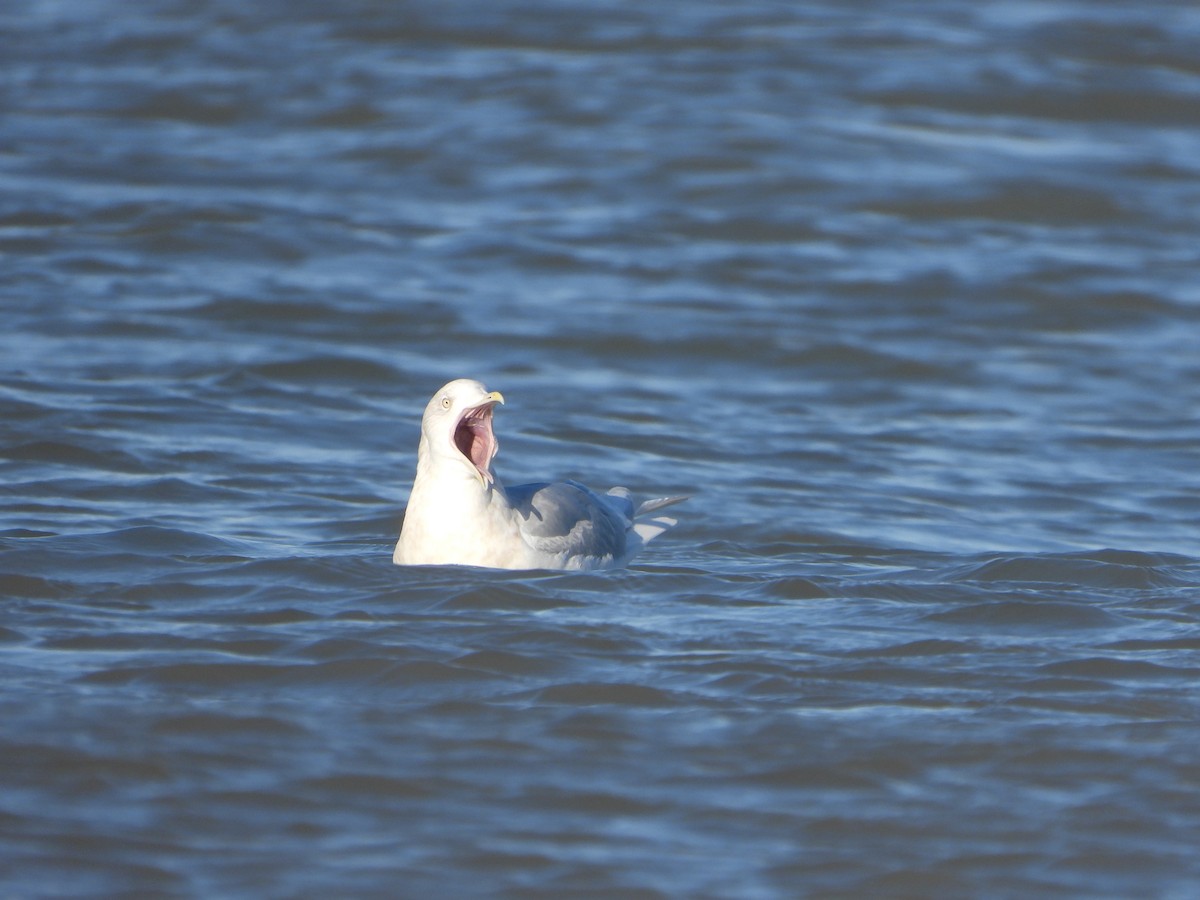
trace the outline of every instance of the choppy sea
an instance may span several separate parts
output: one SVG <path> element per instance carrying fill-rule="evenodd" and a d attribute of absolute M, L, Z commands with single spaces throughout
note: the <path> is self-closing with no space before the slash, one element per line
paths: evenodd
<path fill-rule="evenodd" d="M 32 0 L 0 8 L 0 897 L 1192 898 L 1200 891 L 1200 7 L 1174 2 L 499 2 Z M 413 472 L 420 409 L 439 384 L 465 375 L 504 393 L 497 467 L 508 483 L 557 477 L 690 497 L 678 525 L 622 571 L 583 574 L 393 567 L 390 556 Z"/>

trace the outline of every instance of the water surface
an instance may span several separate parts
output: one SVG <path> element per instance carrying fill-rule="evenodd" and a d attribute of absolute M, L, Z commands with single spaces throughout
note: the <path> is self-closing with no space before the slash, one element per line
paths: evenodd
<path fill-rule="evenodd" d="M 1178 4 L 696 3 L 664 9 L 633 3 L 150 3 L 37 3 L 0 12 L 0 716 L 0 892 L 18 896 L 1190 897 L 1200 879 L 1200 702 L 1200 505 L 1200 309 L 1195 248 L 1200 245 L 1200 12 Z M 497 468 L 510 483 L 556 476 L 692 496 L 677 527 L 623 571 L 579 575 L 395 568 L 389 558 L 412 474 L 420 409 L 440 383 L 463 375 L 505 392 Z"/>

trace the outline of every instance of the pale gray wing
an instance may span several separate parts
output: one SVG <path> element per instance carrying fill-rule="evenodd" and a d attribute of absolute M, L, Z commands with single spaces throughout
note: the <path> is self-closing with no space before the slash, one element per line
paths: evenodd
<path fill-rule="evenodd" d="M 597 495 L 581 484 L 568 481 L 520 485 L 505 489 L 510 505 L 518 512 L 522 534 L 526 542 L 537 551 L 548 554 L 620 559 L 626 552 L 626 532 L 630 525 L 631 515 L 625 515 L 624 506 L 632 513 L 632 506 L 627 497 Z"/>

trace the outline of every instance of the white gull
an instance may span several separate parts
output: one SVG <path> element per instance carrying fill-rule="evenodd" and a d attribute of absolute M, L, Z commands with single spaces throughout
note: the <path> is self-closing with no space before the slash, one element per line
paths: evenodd
<path fill-rule="evenodd" d="M 645 544 L 677 523 L 672 517 L 651 514 L 686 497 L 658 497 L 635 506 L 628 489 L 616 487 L 601 495 L 574 481 L 503 486 L 491 465 L 498 448 L 492 425 L 494 407 L 505 400 L 499 392 L 489 392 L 480 382 L 463 378 L 446 384 L 430 399 L 423 414 L 415 478 L 393 559 L 397 565 L 463 565 L 508 569 L 591 569 L 624 566 Z"/>

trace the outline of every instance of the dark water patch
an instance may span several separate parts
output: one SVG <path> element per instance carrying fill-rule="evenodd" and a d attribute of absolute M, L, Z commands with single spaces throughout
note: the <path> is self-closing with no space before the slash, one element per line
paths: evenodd
<path fill-rule="evenodd" d="M 677 704 L 677 699 L 670 693 L 651 686 L 632 683 L 565 683 L 551 686 L 538 691 L 537 698 L 540 703 L 558 704 L 576 707 L 603 706 L 669 708 Z"/>
<path fill-rule="evenodd" d="M 523 623 L 518 630 L 499 632 L 490 638 L 490 643 L 499 648 L 530 654 L 545 653 L 549 647 L 557 659 L 570 658 L 612 658 L 617 659 L 649 653 L 652 647 L 639 633 L 630 628 L 608 627 L 579 624 L 560 624 L 552 628 L 540 621 L 535 623 Z"/>
<path fill-rule="evenodd" d="M 970 371 L 947 362 L 943 363 L 930 355 L 913 355 L 890 353 L 878 348 L 866 347 L 843 343 L 834 343 L 803 348 L 794 358 L 795 364 L 809 377 L 835 381 L 848 378 L 870 378 L 885 379 L 900 383 L 920 382 L 925 380 L 958 382 L 970 379 Z"/>
<path fill-rule="evenodd" d="M 605 791 L 567 790 L 544 787 L 536 791 L 535 798 L 537 803 L 549 809 L 557 809 L 586 816 L 644 816 L 663 811 L 662 806 L 651 799 L 630 794 Z"/>
<path fill-rule="evenodd" d="M 120 686 L 145 686 L 171 690 L 182 688 L 201 690 L 259 690 L 265 688 L 287 692 L 313 688 L 358 687 L 396 685 L 433 684 L 473 677 L 471 673 L 433 662 L 397 663 L 387 656 L 365 656 L 352 658 L 331 659 L 305 664 L 293 664 L 279 661 L 255 663 L 243 662 L 233 663 L 214 657 L 205 662 L 116 667 L 98 670 L 77 679 L 84 684 Z M 273 654 L 276 648 L 266 646 Z"/>
<path fill-rule="evenodd" d="M 178 311 L 187 317 L 209 322 L 219 326 L 237 329 L 252 327 L 280 328 L 287 326 L 294 328 L 310 323 L 323 329 L 328 327 L 329 315 L 337 306 L 319 299 L 273 298 L 266 300 L 256 296 L 240 297 L 221 297 Z"/>
<path fill-rule="evenodd" d="M 1196 667 L 1182 668 L 1162 665 L 1142 660 L 1132 660 L 1107 657 L 1092 657 L 1084 659 L 1068 660 L 1046 664 L 1041 670 L 1060 675 L 1090 678 L 1101 680 L 1108 679 L 1116 680 L 1135 679 L 1168 680 L 1180 678 L 1194 678 L 1200 669 Z"/>
<path fill-rule="evenodd" d="M 985 594 L 970 585 L 929 583 L 930 572 L 917 573 L 908 573 L 909 580 L 887 578 L 869 579 L 859 582 L 842 582 L 838 591 L 849 597 L 865 600 L 879 600 L 912 604 L 924 609 L 934 605 L 942 607 L 953 606 L 963 606 L 981 600 Z M 989 599 L 999 599 L 1005 592 L 996 591 L 986 594 Z M 1011 591 L 1008 596 L 1023 600 L 1023 594 Z"/>
<path fill-rule="evenodd" d="M 112 113 L 120 118 L 166 120 L 204 126 L 229 126 L 251 113 L 243 107 L 244 97 L 226 99 L 210 91 L 167 89 L 152 92 L 138 98 Z"/>
<path fill-rule="evenodd" d="M 58 792 L 67 793 L 75 791 L 94 796 L 112 784 L 120 784 L 132 779 L 139 783 L 162 783 L 170 780 L 171 774 L 165 760 L 149 759 L 144 757 L 128 758 L 82 747 L 50 746 L 43 744 L 21 742 L 4 744 L 8 771 L 38 782 L 47 775 Z"/>
<path fill-rule="evenodd" d="M 956 580 L 994 584 L 1011 583 L 1017 584 L 1026 583 L 1097 589 L 1149 589 L 1172 586 L 1180 583 L 1169 570 L 1163 570 L 1162 559 L 1146 554 L 1128 554 L 1115 551 L 1109 554 L 998 558 L 967 568 L 956 574 Z"/>
<path fill-rule="evenodd" d="M 559 866 L 555 855 L 525 851 L 483 850 L 475 850 L 466 856 L 463 863 L 467 870 L 479 876 L 494 876 L 509 872 L 520 872 L 524 878 L 529 878 L 540 871 L 554 871 Z"/>
<path fill-rule="evenodd" d="M 488 585 L 474 587 L 455 593 L 439 603 L 438 608 L 445 610 L 492 610 L 535 611 L 582 605 L 577 601 L 545 592 L 530 585 Z"/>
<path fill-rule="evenodd" d="M 834 681 L 874 682 L 890 691 L 900 688 L 926 687 L 944 690 L 950 687 L 945 680 L 945 673 L 921 667 L 889 662 L 904 657 L 884 656 L 882 661 L 867 661 L 857 662 L 853 665 L 825 672 L 825 677 Z M 973 677 L 962 676 L 953 683 L 953 688 L 968 689 L 976 687 Z M 914 705 L 929 706 L 928 701 L 922 703 L 919 698 L 913 698 Z M 895 696 L 889 696 L 889 701 L 896 702 Z"/>
<path fill-rule="evenodd" d="M 285 640 L 267 637 L 260 638 L 246 637 L 244 638 L 225 638 L 203 642 L 201 646 L 213 651 L 232 656 L 255 657 L 273 657 L 282 652 L 289 645 Z"/>
<path fill-rule="evenodd" d="M 957 91 L 929 91 L 917 89 L 881 92 L 873 95 L 874 101 L 892 108 L 912 107 L 950 111 L 975 117 L 999 116 L 1020 119 L 1044 119 L 1056 122 L 1094 123 L 1099 121 L 1129 125 L 1194 127 L 1200 120 L 1200 116 L 1187 96 L 1157 92 L 1149 96 L 1135 90 L 1112 89 L 1076 90 L 1058 85 L 1033 91 L 1016 87 L 988 92 L 967 90 Z"/>
<path fill-rule="evenodd" d="M 377 801 L 426 797 L 435 792 L 438 786 L 436 782 L 417 778 L 405 778 L 377 774 L 349 772 L 327 775 L 303 780 L 296 785 L 297 791 L 314 798 L 337 798 L 339 802 L 344 802 L 346 798 L 358 798 Z"/>
<path fill-rule="evenodd" d="M 436 148 L 429 146 L 415 145 L 402 139 L 398 140 L 381 139 L 370 143 L 365 142 L 342 152 L 339 157 L 347 161 L 369 164 L 385 171 L 410 171 L 414 168 L 429 163 L 436 155 Z M 430 224 L 423 226 L 412 224 L 413 237 L 431 237 L 445 234 L 444 230 Z"/>
<path fill-rule="evenodd" d="M 70 597 L 75 591 L 75 587 L 69 582 L 51 580 L 35 576 L 13 573 L 1 573 L 0 578 L 0 594 L 9 597 L 25 597 L 43 599 Z"/>
<path fill-rule="evenodd" d="M 871 776 L 847 766 L 831 766 L 814 763 L 796 763 L 756 773 L 743 779 L 747 782 L 778 790 L 806 790 L 820 787 L 826 790 L 857 791 L 870 789 L 876 781 Z"/>
<path fill-rule="evenodd" d="M 790 697 L 795 695 L 796 686 L 792 671 L 788 672 L 782 677 L 767 676 L 751 672 L 740 671 L 727 673 L 713 678 L 704 684 L 708 687 L 719 692 L 723 696 L 734 696 L 739 695 L 755 698 Z"/>
<path fill-rule="evenodd" d="M 689 573 L 699 575 L 681 567 L 667 567 L 650 564 L 623 569 L 549 574 L 540 585 L 547 591 L 562 595 L 594 595 L 601 598 L 635 591 L 650 580 L 642 574 L 651 575 L 654 582 L 666 589 L 674 588 L 687 583 Z"/>
<path fill-rule="evenodd" d="M 40 402 L 25 401 L 11 395 L 5 396 L 9 392 L 0 386 L 0 414 L 4 415 L 4 420 L 11 425 L 27 421 L 41 421 L 51 412 Z M 17 372 L 13 382 L 23 386 L 17 389 L 22 390 L 26 375 Z"/>
<path fill-rule="evenodd" d="M 1154 697 L 1141 697 L 1127 700 L 1113 696 L 1111 681 L 1092 681 L 1090 689 L 1081 687 L 1060 693 L 1049 692 L 1038 696 L 1019 695 L 1006 701 L 1014 707 L 1048 712 L 1058 716 L 1081 716 L 1101 723 L 1139 721 L 1153 722 L 1162 721 L 1178 721 L 1182 715 L 1186 715 L 1186 704 L 1174 703 Z"/>
<path fill-rule="evenodd" d="M 563 276 L 587 274 L 595 270 L 595 262 L 580 254 L 571 252 L 568 248 L 535 240 L 517 238 L 510 235 L 501 237 L 489 236 L 458 248 L 459 254 L 473 261 L 502 260 L 520 268 L 538 272 L 543 277 L 552 276 L 557 273 Z"/>
<path fill-rule="evenodd" d="M 27 229 L 49 229 L 62 227 L 74 224 L 75 220 L 67 215 L 50 210 L 27 208 L 0 213 L 0 229 L 22 230 Z"/>
<path fill-rule="evenodd" d="M 311 117 L 306 124 L 314 127 L 335 129 L 367 127 L 386 120 L 386 113 L 377 106 L 364 102 L 337 107 Z"/>
<path fill-rule="evenodd" d="M 1193 651 L 1200 650 L 1200 637 L 1185 637 L 1183 638 L 1140 639 L 1125 639 L 1101 645 L 1101 648 L 1119 651 Z"/>
<path fill-rule="evenodd" d="M 184 687 L 205 690 L 271 685 L 280 685 L 287 682 L 296 667 L 283 664 L 231 663 L 224 662 L 191 663 L 114 667 L 98 670 L 80 677 L 79 682 L 86 684 L 112 686 L 148 686 L 164 688 L 177 688 Z"/>
<path fill-rule="evenodd" d="M 1081 554 L 1083 558 L 1116 565 L 1146 568 L 1167 568 L 1195 566 L 1196 562 L 1194 558 L 1178 554 L 1116 549 L 1105 549 Z"/>
<path fill-rule="evenodd" d="M 157 259 L 186 259 L 218 254 L 229 260 L 256 262 L 268 260 L 281 265 L 299 263 L 309 254 L 311 239 L 303 232 L 289 231 L 283 238 L 280 231 L 271 227 L 272 217 L 265 211 L 251 224 L 240 223 L 241 211 L 230 212 L 222 208 L 198 207 L 180 204 L 157 209 L 123 225 L 112 227 L 126 247 Z M 143 169 L 143 179 L 151 184 L 170 174 L 161 170 L 158 160 L 148 159 Z"/>
<path fill-rule="evenodd" d="M 77 444 L 54 441 L 35 441 L 16 445 L 11 445 L 0 449 L 0 457 L 14 461 L 34 463 L 41 465 L 54 465 L 122 472 L 144 472 L 144 463 L 128 453 L 112 448 L 99 450 Z"/>
<path fill-rule="evenodd" d="M 722 593 L 708 593 L 702 592 L 681 594 L 676 597 L 677 602 L 691 606 L 709 606 L 722 608 L 743 607 L 751 608 L 758 607 L 767 607 L 777 605 L 780 600 L 772 598 L 760 598 L 753 596 L 740 597 L 732 596 Z"/>
<path fill-rule="evenodd" d="M 728 538 L 721 538 L 707 542 L 698 548 L 706 554 L 720 558 L 729 557 L 736 558 L 748 556 L 771 558 L 814 558 L 818 555 L 827 559 L 841 557 L 868 564 L 873 560 L 888 555 L 892 552 L 890 548 L 864 541 L 856 541 L 844 535 L 813 531 L 790 531 L 773 527 L 770 531 L 763 529 L 757 540 L 732 540 Z M 752 529 L 755 523 L 751 522 L 745 525 Z"/>
<path fill-rule="evenodd" d="M 680 361 L 703 358 L 714 364 L 723 361 L 737 361 L 749 355 L 765 360 L 773 360 L 788 367 L 794 358 L 790 349 L 783 345 L 778 335 L 764 334 L 747 334 L 738 346 L 733 346 L 715 336 L 704 335 L 644 334 L 631 335 L 619 333 L 608 333 L 593 329 L 568 335 L 558 334 L 542 339 L 541 344 L 546 350 L 586 356 L 627 358 L 644 360 L 647 367 L 664 368 L 671 360 Z"/>
<path fill-rule="evenodd" d="M 295 555 L 296 547 L 247 542 L 242 547 L 251 552 L 250 556 L 234 555 L 198 556 L 188 561 L 195 564 L 189 571 L 192 581 L 214 585 L 237 584 L 249 594 L 247 606 L 294 606 L 304 599 L 327 600 L 336 595 L 330 592 L 352 585 L 374 590 L 397 585 L 394 576 L 395 570 L 384 562 L 382 548 L 377 552 L 383 559 L 371 559 L 375 554 L 365 552 L 358 555 Z M 238 547 L 237 542 L 230 542 L 230 547 Z"/>
<path fill-rule="evenodd" d="M 612 716 L 610 712 L 597 707 L 589 706 L 573 709 L 567 704 L 568 713 L 548 726 L 548 735 L 567 740 L 584 742 L 591 746 L 614 746 L 636 740 L 636 731 L 620 718 Z"/>
<path fill-rule="evenodd" d="M 272 716 L 244 715 L 202 711 L 162 718 L 154 726 L 154 732 L 159 735 L 189 738 L 193 736 L 203 739 L 210 739 L 214 737 L 229 737 L 259 739 L 294 739 L 307 734 L 306 730 L 296 722 Z"/>
<path fill-rule="evenodd" d="M 866 648 L 849 651 L 846 656 L 881 657 L 896 657 L 900 658 L 970 654 L 979 653 L 980 646 L 966 642 L 942 639 L 923 639 L 879 648 Z"/>
<path fill-rule="evenodd" d="M 962 626 L 973 626 L 1017 631 L 1048 629 L 1060 630 L 1077 628 L 1098 629 L 1117 627 L 1123 621 L 1120 616 L 1101 607 L 1079 602 L 1065 602 L 1032 598 L 1028 600 L 1009 600 L 997 603 L 977 603 L 927 615 L 927 620 Z"/>
<path fill-rule="evenodd" d="M 236 504 L 245 500 L 245 493 L 220 485 L 196 482 L 187 478 L 172 476 L 168 477 L 141 479 L 134 483 L 125 485 L 123 489 L 132 501 L 140 501 L 153 506 L 174 504 L 185 505 L 207 503 L 216 505 L 221 504 Z"/>
<path fill-rule="evenodd" d="M 292 666 L 287 673 L 286 686 L 292 688 L 311 686 L 322 688 L 334 686 L 384 683 L 393 679 L 398 669 L 410 664 L 403 663 L 398 666 L 393 658 L 382 648 L 376 648 L 374 656 L 357 656 L 353 658 L 323 660 L 310 665 Z"/>
<path fill-rule="evenodd" d="M 191 609 L 221 596 L 219 589 L 192 581 L 174 580 L 182 573 L 176 571 L 166 578 L 155 577 L 147 583 L 133 584 L 106 585 L 103 589 L 108 597 L 115 602 L 123 602 L 139 608 L 153 608 L 174 607 L 180 609 Z M 200 565 L 225 562 L 225 558 L 200 557 L 192 561 Z"/>
<path fill-rule="evenodd" d="M 165 867 L 128 861 L 103 852 L 114 848 L 95 847 L 89 835 L 77 832 L 64 834 L 61 848 L 55 847 L 44 855 L 36 854 L 24 855 L 13 867 L 13 874 L 40 885 L 41 889 L 60 896 L 82 896 L 99 891 L 112 895 L 139 889 L 144 885 L 147 890 L 170 892 L 182 890 L 188 880 Z"/>
<path fill-rule="evenodd" d="M 372 681 L 376 684 L 406 687 L 418 690 L 449 684 L 475 683 L 493 673 L 486 673 L 456 664 L 448 664 L 433 660 L 416 660 L 392 665 L 382 672 Z"/>
<path fill-rule="evenodd" d="M 1047 694 L 1054 694 L 1080 692 L 1106 692 L 1109 688 L 1108 683 L 1087 678 L 1063 676 L 1053 676 L 1055 677 L 1034 678 L 1022 684 L 1022 690 L 1041 692 Z"/>
<path fill-rule="evenodd" d="M 813 222 L 806 219 L 789 220 L 782 218 L 765 220 L 760 217 L 748 218 L 736 216 L 711 219 L 685 220 L 667 226 L 666 232 L 687 240 L 731 241 L 740 243 L 785 244 L 814 240 L 826 236 Z"/>
<path fill-rule="evenodd" d="M 354 383 L 370 383 L 374 381 L 381 383 L 395 384 L 398 373 L 394 368 L 373 360 L 336 356 L 318 356 L 255 366 L 250 369 L 253 374 L 268 381 L 289 384 L 345 382 Z"/>
<path fill-rule="evenodd" d="M 48 637 L 41 642 L 40 647 L 47 650 L 119 652 L 158 650 L 174 651 L 193 650 L 204 645 L 205 642 L 193 638 L 173 635 L 120 632 L 107 632 L 103 633 L 87 633 L 58 637 Z"/>
<path fill-rule="evenodd" d="M 787 577 L 767 583 L 762 591 L 766 596 L 787 600 L 825 599 L 831 596 L 829 590 L 809 578 L 799 577 Z"/>
<path fill-rule="evenodd" d="M 360 639 L 344 637 L 333 637 L 319 640 L 305 646 L 298 651 L 298 655 L 312 660 L 351 659 L 369 655 L 377 651 L 377 642 Z"/>
<path fill-rule="evenodd" d="M 472 651 L 454 660 L 454 665 L 500 675 L 510 676 L 545 675 L 562 668 L 562 664 L 556 659 L 541 658 L 530 655 L 492 649 Z"/>
<path fill-rule="evenodd" d="M 322 620 L 322 616 L 311 611 L 290 607 L 250 609 L 244 611 L 228 610 L 215 611 L 207 616 L 207 620 L 239 625 L 264 626 L 281 626 L 310 623 Z"/>
<path fill-rule="evenodd" d="M 1103 192 L 1061 185 L 1015 183 L 999 185 L 982 196 L 941 200 L 923 198 L 905 203 L 875 206 L 871 211 L 922 221 L 943 222 L 947 219 L 962 218 L 1056 225 L 1115 223 L 1127 219 L 1130 215 L 1108 195 Z"/>
<path fill-rule="evenodd" d="M 1026 320 L 1041 330 L 1073 333 L 1108 332 L 1125 328 L 1152 327 L 1178 314 L 1176 307 L 1168 298 L 1137 291 L 1116 291 L 1099 288 L 1088 291 L 1086 304 L 1080 304 L 1076 279 L 1069 279 L 1066 288 L 1038 281 L 1014 288 L 1009 296 L 1024 303 Z"/>
<path fill-rule="evenodd" d="M 89 554 L 149 556 L 177 559 L 229 552 L 237 547 L 236 543 L 206 534 L 175 528 L 152 525 L 136 525 L 110 531 L 87 534 L 63 535 L 38 543 L 37 548 L 40 553 L 55 553 L 64 561 Z"/>

